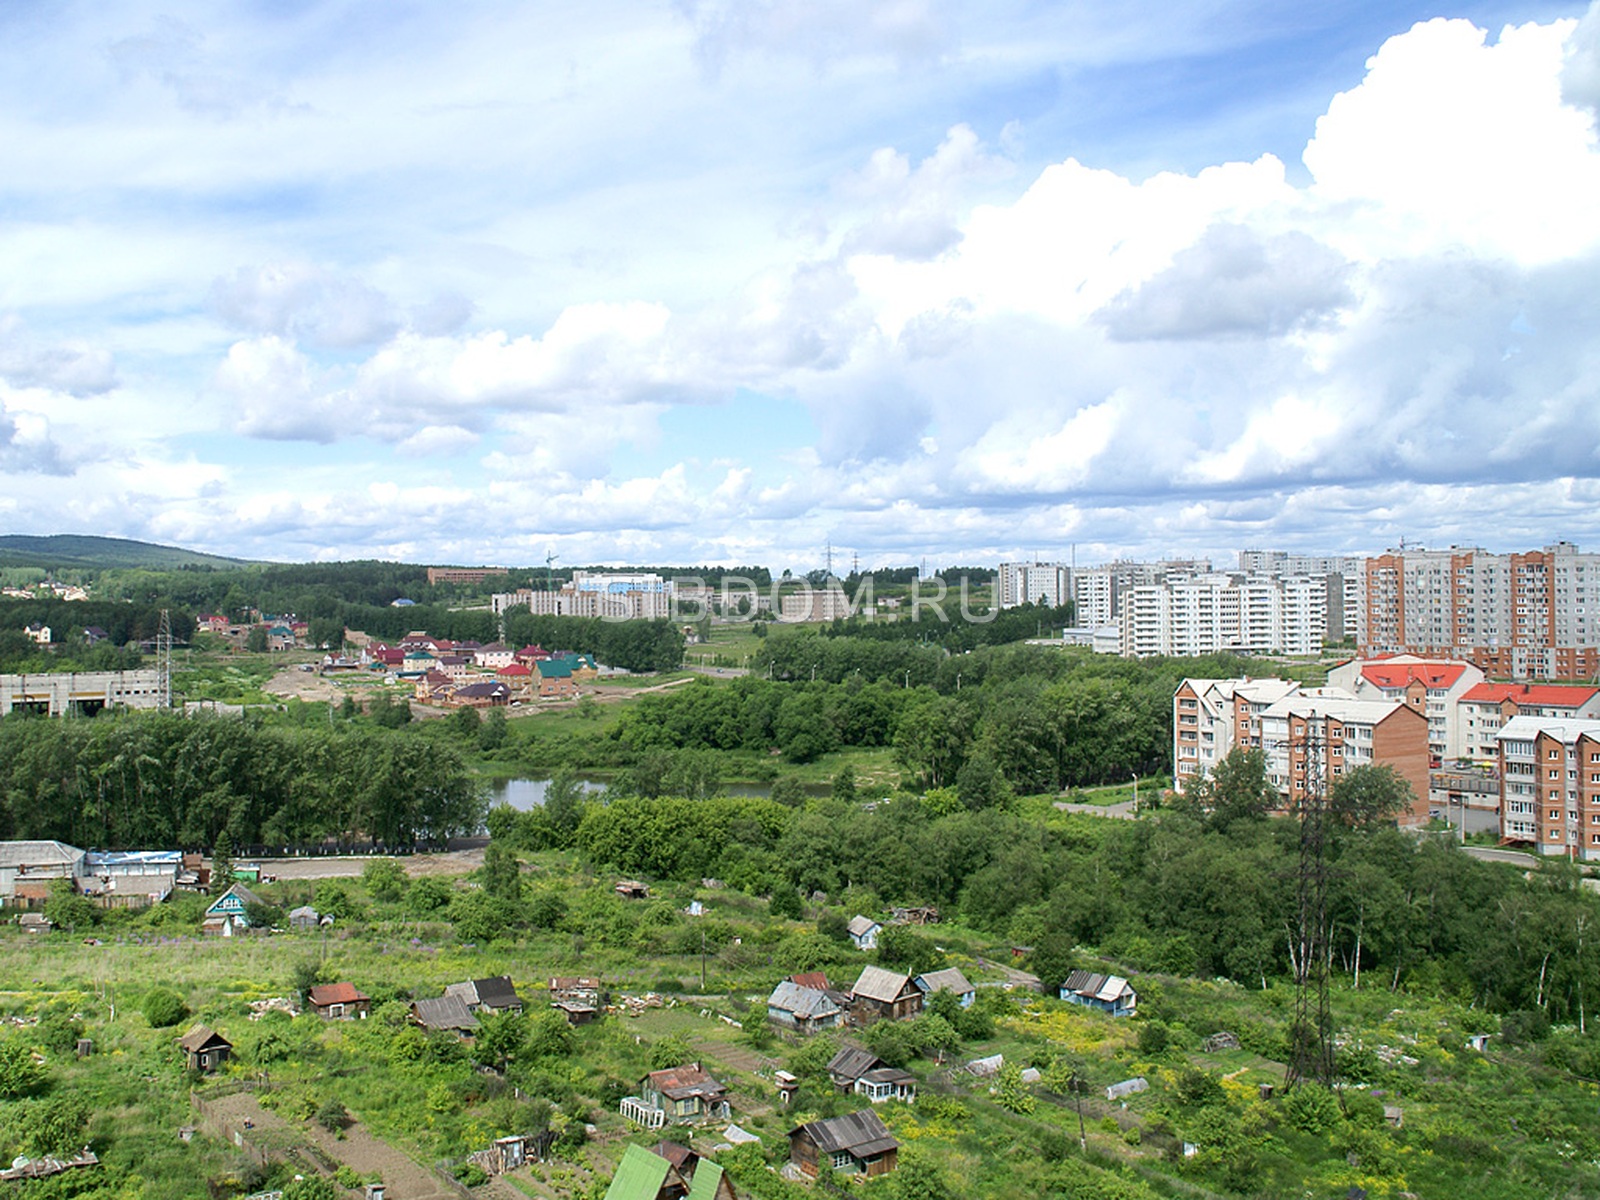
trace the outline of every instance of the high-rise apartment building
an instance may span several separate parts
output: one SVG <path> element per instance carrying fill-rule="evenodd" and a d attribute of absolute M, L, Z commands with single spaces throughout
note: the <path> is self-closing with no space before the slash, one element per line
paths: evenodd
<path fill-rule="evenodd" d="M 1226 651 L 1262 654 L 1274 653 L 1306 655 L 1320 653 L 1326 626 L 1326 578 L 1321 576 L 1277 578 L 1218 573 L 1207 573 L 1133 586 L 1124 593 L 1121 614 L 1123 655 L 1128 657 L 1193 656 Z"/>
<path fill-rule="evenodd" d="M 1451 656 L 1470 661 L 1489 674 L 1514 678 L 1593 678 L 1600 669 L 1600 555 L 1583 552 L 1563 541 L 1538 551 L 1499 555 L 1472 547 L 1437 551 L 1401 549 L 1365 560 L 1363 654 L 1404 653 Z"/>
<path fill-rule="evenodd" d="M 1001 608 L 1015 607 L 1027 603 L 1043 604 L 1052 607 L 1059 607 L 1071 599 L 1071 568 L 1065 564 L 1034 562 L 1030 563 L 1000 563 L 998 575 L 998 603 Z"/>

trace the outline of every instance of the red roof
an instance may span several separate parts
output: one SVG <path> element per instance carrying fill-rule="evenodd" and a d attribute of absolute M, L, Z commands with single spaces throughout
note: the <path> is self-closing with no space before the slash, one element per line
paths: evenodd
<path fill-rule="evenodd" d="M 1419 680 L 1429 687 L 1446 688 L 1454 686 L 1466 669 L 1466 664 L 1453 662 L 1424 662 L 1399 664 L 1377 664 L 1369 663 L 1362 668 L 1361 675 L 1366 681 L 1381 688 L 1390 689 L 1404 688 L 1414 680 Z"/>
<path fill-rule="evenodd" d="M 788 978 L 797 986 L 810 988 L 819 991 L 829 991 L 829 985 L 824 972 L 817 971 L 815 972 L 804 972 L 793 974 Z"/>
<path fill-rule="evenodd" d="M 1588 686 L 1494 683 L 1485 682 L 1475 686 L 1460 697 L 1464 701 L 1500 703 L 1509 699 L 1520 705 L 1544 707 L 1579 707 L 1594 697 L 1598 689 Z"/>
<path fill-rule="evenodd" d="M 531 669 L 525 665 L 521 664 L 512 664 L 501 668 L 497 671 L 497 675 L 504 676 L 510 676 L 527 677 L 531 675 Z"/>
<path fill-rule="evenodd" d="M 309 1002 L 316 1007 L 322 1007 L 334 1004 L 349 1004 L 371 1000 L 349 983 L 348 982 L 314 986 L 309 993 Z"/>

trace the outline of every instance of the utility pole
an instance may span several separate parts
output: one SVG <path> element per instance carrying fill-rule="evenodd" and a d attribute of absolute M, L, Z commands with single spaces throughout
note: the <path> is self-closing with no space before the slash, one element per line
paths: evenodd
<path fill-rule="evenodd" d="M 1080 1133 L 1080 1153 L 1086 1154 L 1086 1135 L 1081 1102 L 1082 1082 L 1076 1072 L 1072 1076 L 1071 1084 L 1074 1095 Z"/>
<path fill-rule="evenodd" d="M 702 926 L 701 939 L 701 984 L 702 982 L 701 994 L 704 995 L 706 991 L 706 946 L 704 929 Z"/>

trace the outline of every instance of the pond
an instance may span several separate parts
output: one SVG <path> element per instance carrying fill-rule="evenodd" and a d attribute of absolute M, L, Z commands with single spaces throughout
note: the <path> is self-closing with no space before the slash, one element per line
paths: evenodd
<path fill-rule="evenodd" d="M 534 779 L 514 778 L 494 781 L 490 786 L 489 801 L 491 808 L 500 804 L 509 804 L 518 811 L 527 811 L 542 805 L 551 780 L 547 778 Z M 764 783 L 737 782 L 723 784 L 723 791 L 730 796 L 767 798 L 770 794 L 771 785 Z M 599 794 L 606 790 L 606 781 L 594 777 L 578 776 L 579 781 L 586 793 Z M 827 784 L 807 784 L 806 789 L 808 796 L 827 796 L 830 790 Z"/>

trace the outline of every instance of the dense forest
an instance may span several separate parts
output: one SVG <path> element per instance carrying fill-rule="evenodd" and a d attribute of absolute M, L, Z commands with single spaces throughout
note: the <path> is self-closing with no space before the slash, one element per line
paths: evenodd
<path fill-rule="evenodd" d="M 87 848 L 210 847 L 225 829 L 236 845 L 278 845 L 375 840 L 396 849 L 478 830 L 484 804 L 459 752 L 450 745 L 341 721 L 307 728 L 220 717 L 134 714 L 75 721 L 12 716 L 0 722 L 0 838 L 58 839 Z"/>
<path fill-rule="evenodd" d="M 1230 656 L 1182 660 L 1126 660 L 1078 650 L 1019 646 L 987 647 L 956 656 L 932 645 L 797 633 L 767 638 L 758 660 L 771 666 L 776 682 L 754 675 L 717 688 L 704 684 L 642 699 L 610 735 L 633 749 L 781 750 L 789 762 L 808 762 L 840 748 L 892 746 L 900 763 L 928 786 L 951 784 L 970 761 L 984 760 L 1022 794 L 1113 782 L 1166 771 L 1170 766 L 1172 693 L 1185 675 L 1226 677 L 1270 671 L 1270 665 Z"/>

